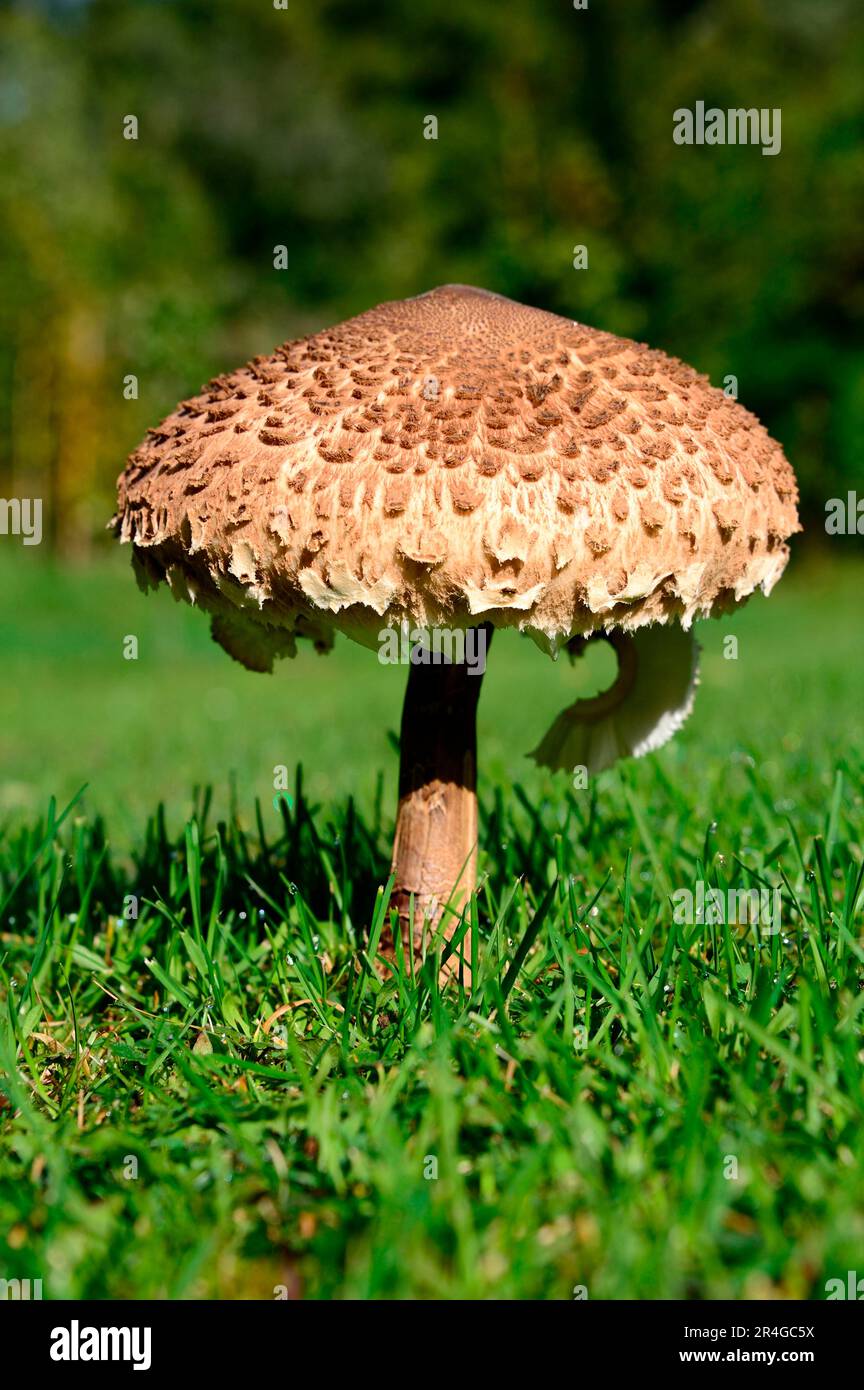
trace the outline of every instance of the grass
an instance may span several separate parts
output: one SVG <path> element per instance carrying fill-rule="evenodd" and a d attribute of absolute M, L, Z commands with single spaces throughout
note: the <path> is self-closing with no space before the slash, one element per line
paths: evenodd
<path fill-rule="evenodd" d="M 60 576 L 38 567 L 6 576 L 17 588 L 0 630 L 7 679 L 0 707 L 6 816 L 0 854 L 0 1277 L 43 1278 L 46 1297 L 383 1297 L 606 1298 L 825 1297 L 825 1281 L 859 1267 L 862 1241 L 861 907 L 864 871 L 858 565 L 794 571 L 769 600 L 701 630 L 705 678 L 685 732 L 658 755 L 604 774 L 585 792 L 524 765 L 520 756 L 575 691 L 578 675 L 513 641 L 495 641 L 481 704 L 482 844 L 474 991 L 439 990 L 434 952 L 414 976 L 379 980 L 371 960 L 382 917 L 392 819 L 393 755 L 385 735 L 398 721 L 398 681 L 347 644 L 325 662 L 305 657 L 271 682 L 246 675 L 209 646 L 201 616 L 135 594 L 115 567 Z M 672 894 L 701 880 L 721 889 L 771 884 L 782 890 L 782 932 L 674 921 Z M 197 719 L 210 678 L 240 701 L 240 719 Z M 273 762 L 298 763 L 308 767 L 278 811 L 272 805 Z M 119 638 L 140 634 L 140 662 L 123 663 Z M 28 678 L 28 700 L 11 705 L 10 688 Z M 738 660 L 723 660 L 723 639 L 738 636 Z M 215 786 L 190 798 L 185 782 Z M 70 808 L 79 780 L 92 785 Z"/>

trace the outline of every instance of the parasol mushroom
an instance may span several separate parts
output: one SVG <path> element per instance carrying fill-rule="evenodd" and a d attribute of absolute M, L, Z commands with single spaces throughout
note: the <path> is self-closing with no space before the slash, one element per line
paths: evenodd
<path fill-rule="evenodd" d="M 268 671 L 304 637 L 326 651 L 338 630 L 373 650 L 391 628 L 518 629 L 549 654 L 582 652 L 588 640 L 610 639 L 619 659 L 619 675 L 609 692 L 564 710 L 532 755 L 544 766 L 599 771 L 621 756 L 643 754 L 671 738 L 691 709 L 696 677 L 693 619 L 730 610 L 759 587 L 768 593 L 787 564 L 787 538 L 798 529 L 795 477 L 780 448 L 750 413 L 681 362 L 647 347 L 469 286 L 448 285 L 411 299 L 388 303 L 224 375 L 174 411 L 131 456 L 120 478 L 116 533 L 133 546 L 133 563 L 144 588 L 166 579 L 175 595 L 209 611 L 215 640 L 251 670 Z M 475 668 L 456 663 L 411 665 L 403 710 L 393 898 L 405 951 L 418 950 L 425 918 L 451 935 L 476 882 L 477 805 L 475 713 L 481 682 Z"/>

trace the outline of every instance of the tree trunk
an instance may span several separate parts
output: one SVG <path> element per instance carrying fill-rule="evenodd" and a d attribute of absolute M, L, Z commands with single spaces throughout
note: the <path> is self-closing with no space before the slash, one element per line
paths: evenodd
<path fill-rule="evenodd" d="M 429 942 L 444 914 L 444 933 L 449 940 L 459 924 L 459 913 L 476 887 L 478 819 L 476 793 L 476 712 L 483 672 L 462 663 L 410 666 L 401 722 L 399 800 L 392 864 L 395 882 L 390 904 L 398 913 L 402 949 L 407 965 L 410 951 L 419 958 L 424 934 Z M 442 974 L 454 974 L 470 985 L 470 929 L 445 965 Z M 482 629 L 487 649 L 492 627 Z"/>

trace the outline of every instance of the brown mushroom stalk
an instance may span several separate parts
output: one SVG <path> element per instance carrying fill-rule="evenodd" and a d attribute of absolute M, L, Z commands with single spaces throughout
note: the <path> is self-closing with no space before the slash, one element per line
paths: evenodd
<path fill-rule="evenodd" d="M 395 879 L 390 908 L 396 909 L 406 965 L 413 951 L 418 958 L 443 918 L 443 935 L 449 940 L 459 925 L 459 914 L 476 888 L 478 820 L 476 789 L 476 710 L 483 678 L 462 661 L 435 665 L 412 664 L 408 677 L 401 723 L 399 797 L 392 864 Z M 471 941 L 469 928 L 443 969 L 470 984 Z M 487 650 L 492 633 L 485 634 Z"/>

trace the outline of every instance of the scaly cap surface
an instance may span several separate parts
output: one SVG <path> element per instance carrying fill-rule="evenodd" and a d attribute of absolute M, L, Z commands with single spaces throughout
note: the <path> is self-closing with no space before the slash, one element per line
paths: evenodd
<path fill-rule="evenodd" d="M 375 648 L 382 628 L 407 621 L 419 626 L 515 625 L 552 653 L 574 637 L 624 630 L 727 611 L 760 586 L 768 593 L 787 563 L 787 538 L 798 529 L 795 477 L 781 450 L 752 414 L 685 365 L 659 351 L 469 286 L 449 285 L 408 300 L 387 303 L 218 378 L 152 430 L 119 479 L 118 535 L 132 544 L 140 579 L 151 584 L 167 578 L 176 596 L 198 602 L 213 614 L 214 637 L 250 669 L 271 670 L 274 657 L 293 653 L 297 635 L 329 647 L 335 629 Z M 689 712 L 696 672 L 689 644 L 676 644 L 675 702 L 649 716 L 631 707 L 656 664 L 644 642 L 636 653 L 644 671 L 598 726 L 595 704 L 571 706 L 537 750 L 537 759 L 561 767 L 584 742 L 579 725 L 590 725 L 590 763 L 605 767 L 614 753 L 658 746 Z"/>
<path fill-rule="evenodd" d="M 797 529 L 795 477 L 781 450 L 752 415 L 688 367 L 661 352 L 470 287 L 446 286 L 416 298 L 386 304 L 217 379 L 199 396 L 180 405 L 132 456 L 119 482 L 118 529 L 153 578 L 167 577 L 176 591 L 231 619 L 241 609 L 277 643 L 299 629 L 323 640 L 333 627 L 374 646 L 381 626 L 406 618 L 418 624 L 518 626 L 552 649 L 575 634 L 708 614 L 773 585 L 787 561 L 786 539 Z"/>

